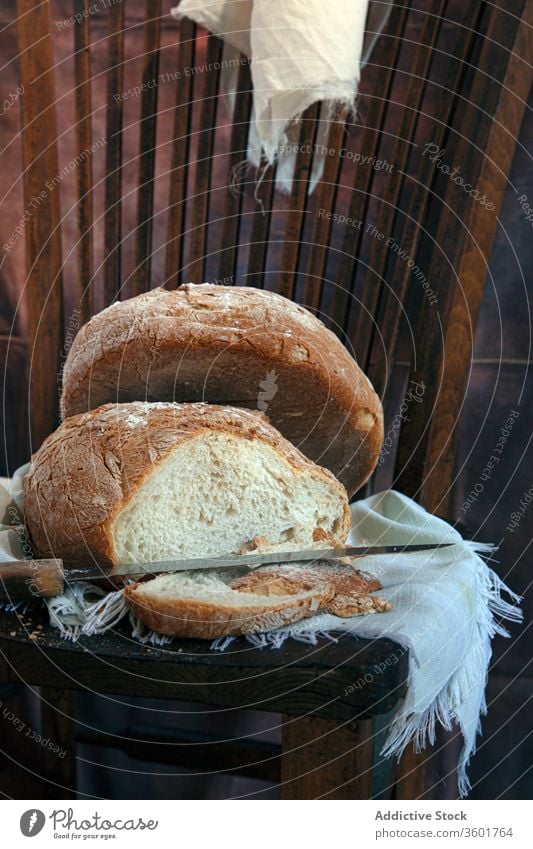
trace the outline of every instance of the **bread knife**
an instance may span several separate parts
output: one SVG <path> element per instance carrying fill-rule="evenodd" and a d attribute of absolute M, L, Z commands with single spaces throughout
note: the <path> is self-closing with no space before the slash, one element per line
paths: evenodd
<path fill-rule="evenodd" d="M 360 558 L 368 556 L 426 552 L 447 547 L 454 543 L 424 544 L 347 547 L 270 552 L 261 554 L 249 554 L 207 558 L 203 557 L 184 560 L 169 560 L 146 563 L 122 564 L 111 569 L 71 567 L 63 569 L 63 561 L 59 559 L 16 561 L 0 563 L 0 600 L 14 601 L 39 597 L 52 597 L 63 594 L 65 585 L 79 581 L 117 580 L 123 578 L 138 578 L 165 573 L 213 569 L 242 568 L 255 568 L 265 565 L 310 562 L 343 558 Z"/>

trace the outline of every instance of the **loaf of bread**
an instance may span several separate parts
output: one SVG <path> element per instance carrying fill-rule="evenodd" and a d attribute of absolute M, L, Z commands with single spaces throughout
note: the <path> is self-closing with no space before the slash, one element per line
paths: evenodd
<path fill-rule="evenodd" d="M 338 338 L 315 316 L 282 296 L 254 288 L 186 284 L 173 291 L 159 289 L 111 306 L 81 328 L 70 350 L 65 365 L 61 405 L 63 418 L 81 413 L 108 402 L 147 401 L 205 402 L 263 410 L 277 430 L 314 461 L 331 470 L 352 495 L 369 478 L 378 460 L 383 438 L 383 419 L 380 401 L 363 372 Z"/>
<path fill-rule="evenodd" d="M 55 433 L 48 437 L 35 455 L 24 483 L 25 517 L 36 556 L 62 558 L 67 566 L 99 565 L 107 570 L 119 564 L 231 554 L 255 546 L 254 540 L 266 539 L 270 545 L 310 546 L 321 535 L 337 546 L 344 544 L 348 532 L 350 516 L 346 491 L 330 472 L 316 465 L 288 443 L 259 412 L 213 405 L 135 402 L 128 404 L 110 404 L 65 420 Z"/>
<path fill-rule="evenodd" d="M 126 601 L 134 613 L 146 627 L 166 635 L 209 639 L 268 631 L 285 626 L 321 612 L 328 612 L 338 616 L 347 617 L 390 610 L 391 606 L 384 598 L 369 594 L 381 588 L 380 581 L 355 570 L 353 566 L 328 562 L 301 565 L 283 565 L 263 567 L 244 575 L 232 570 L 180 573 L 159 576 L 151 580 L 128 586 L 125 590 Z"/>

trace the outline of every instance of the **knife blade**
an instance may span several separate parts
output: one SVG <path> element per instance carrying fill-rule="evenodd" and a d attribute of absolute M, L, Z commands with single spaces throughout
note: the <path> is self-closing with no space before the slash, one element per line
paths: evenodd
<path fill-rule="evenodd" d="M 209 569 L 223 569 L 239 567 L 252 569 L 264 565 L 320 561 L 346 557 L 359 558 L 371 555 L 392 555 L 400 553 L 427 552 L 447 547 L 454 543 L 366 546 L 285 551 L 206 558 L 199 558 L 118 565 L 110 572 L 100 568 L 63 567 L 63 561 L 59 559 L 12 561 L 0 564 L 0 602 L 53 597 L 63 594 L 65 586 L 79 581 L 89 581 L 130 577 L 135 578 L 156 574 Z"/>
<path fill-rule="evenodd" d="M 93 580 L 108 577 L 118 578 L 127 577 L 140 577 L 145 575 L 189 571 L 223 569 L 239 567 L 252 569 L 265 565 L 305 562 L 350 557 L 358 558 L 373 555 L 392 555 L 400 553 L 415 553 L 440 549 L 454 544 L 451 543 L 372 546 L 349 546 L 338 548 L 281 551 L 255 554 L 195 558 L 183 560 L 170 560 L 141 563 L 122 564 L 115 567 L 110 572 L 98 569 L 65 568 L 65 579 L 69 582 L 80 580 Z"/>

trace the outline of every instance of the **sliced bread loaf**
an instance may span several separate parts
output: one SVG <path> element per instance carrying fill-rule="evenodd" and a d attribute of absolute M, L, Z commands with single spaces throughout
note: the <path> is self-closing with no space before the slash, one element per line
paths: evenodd
<path fill-rule="evenodd" d="M 198 404 L 148 403 L 106 405 L 93 411 L 67 419 L 44 443 L 35 455 L 25 482 L 25 515 L 36 556 L 62 558 L 67 566 L 98 565 L 108 569 L 118 564 L 230 554 L 252 547 L 254 538 L 267 538 L 270 545 L 310 546 L 317 534 L 330 536 L 334 544 L 343 545 L 348 532 L 350 516 L 346 491 L 331 473 L 308 460 L 270 425 L 262 414 L 247 410 Z"/>
<path fill-rule="evenodd" d="M 131 585 L 125 589 L 125 597 L 130 608 L 146 627 L 166 635 L 212 639 L 223 636 L 248 634 L 276 629 L 293 623 L 322 611 L 345 617 L 390 610 L 391 606 L 385 599 L 369 594 L 382 587 L 378 580 L 355 570 L 352 566 L 328 561 L 303 566 L 287 565 L 263 567 L 245 575 L 232 570 L 180 573 L 159 576 L 152 580 Z"/>
<path fill-rule="evenodd" d="M 253 288 L 186 284 L 173 291 L 158 289 L 110 306 L 81 328 L 71 348 L 65 365 L 61 406 L 65 418 L 108 402 L 149 401 L 207 402 L 263 410 L 277 429 L 309 458 L 330 469 L 352 494 L 368 479 L 378 460 L 383 438 L 383 416 L 380 402 L 369 381 L 340 340 L 313 314 L 278 294 Z"/>

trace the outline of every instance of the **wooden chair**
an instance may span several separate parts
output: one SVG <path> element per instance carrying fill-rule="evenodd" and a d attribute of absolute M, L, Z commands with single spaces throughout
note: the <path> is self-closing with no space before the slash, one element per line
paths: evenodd
<path fill-rule="evenodd" d="M 238 96 L 228 122 L 222 113 L 229 103 L 220 92 L 221 42 L 188 22 L 161 28 L 162 0 L 146 0 L 139 120 L 127 130 L 138 135 L 134 269 L 125 277 L 121 264 L 124 233 L 124 160 L 124 102 L 113 95 L 126 90 L 125 15 L 133 4 L 109 4 L 103 266 L 98 268 L 92 157 L 82 155 L 92 144 L 89 0 L 75 0 L 73 105 L 76 130 L 78 199 L 73 210 L 60 210 L 59 188 L 45 189 L 38 213 L 27 222 L 27 293 L 29 308 L 31 437 L 33 451 L 58 424 L 58 376 L 64 358 L 68 302 L 85 322 L 96 308 L 159 283 L 171 288 L 183 281 L 213 280 L 271 288 L 316 310 L 353 351 L 383 397 L 390 443 L 372 486 L 393 485 L 445 517 L 454 476 L 454 437 L 468 382 L 474 330 L 502 198 L 531 81 L 531 3 L 517 0 L 463 4 L 441 0 L 415 8 L 406 0 L 397 3 L 362 79 L 359 115 L 332 124 L 322 180 L 312 194 L 308 187 L 320 108 L 312 106 L 301 121 L 300 149 L 290 198 L 275 191 L 275 173 L 269 168 L 257 189 L 254 175 L 238 167 L 245 157 L 251 102 L 249 65 L 239 65 Z M 42 767 L 51 795 L 68 795 L 74 786 L 74 735 L 70 692 L 75 689 L 258 708 L 284 713 L 281 759 L 273 747 L 219 744 L 216 763 L 231 771 L 280 780 L 284 798 L 366 798 L 372 793 L 373 718 L 390 710 L 405 691 L 407 655 L 389 640 L 320 642 L 314 647 L 290 642 L 277 652 L 256 650 L 239 641 L 223 654 L 209 653 L 201 643 L 176 641 L 168 651 L 150 650 L 113 633 L 76 646 L 62 641 L 47 626 L 34 643 L 6 616 L 0 625 L 1 681 L 43 686 L 43 727 L 51 737 L 68 745 L 70 756 L 61 761 L 47 752 Z M 24 191 L 26 208 L 59 171 L 56 111 L 66 106 L 56 99 L 49 4 L 17 0 L 23 106 Z M 181 75 L 169 84 L 175 91 L 170 166 L 164 174 L 158 161 L 163 146 L 158 140 L 160 86 L 149 86 L 170 56 Z M 187 735 L 164 738 L 153 729 L 143 730 L 144 749 L 156 739 L 169 762 L 213 768 L 209 745 L 200 755 Z M 392 793 L 399 798 L 418 798 L 425 791 L 423 760 L 408 750 L 399 765 Z M 66 213 L 78 216 L 77 269 L 67 275 L 61 240 Z M 419 399 L 395 419 L 411 380 L 424 387 Z M 386 671 L 365 688 L 349 687 L 392 657 Z M 167 205 L 154 202 L 162 185 L 168 193 Z M 210 66 L 208 73 L 187 73 L 196 63 Z M 99 741 L 116 741 L 112 729 L 103 729 Z M 167 236 L 157 245 L 162 222 L 166 222 Z"/>

